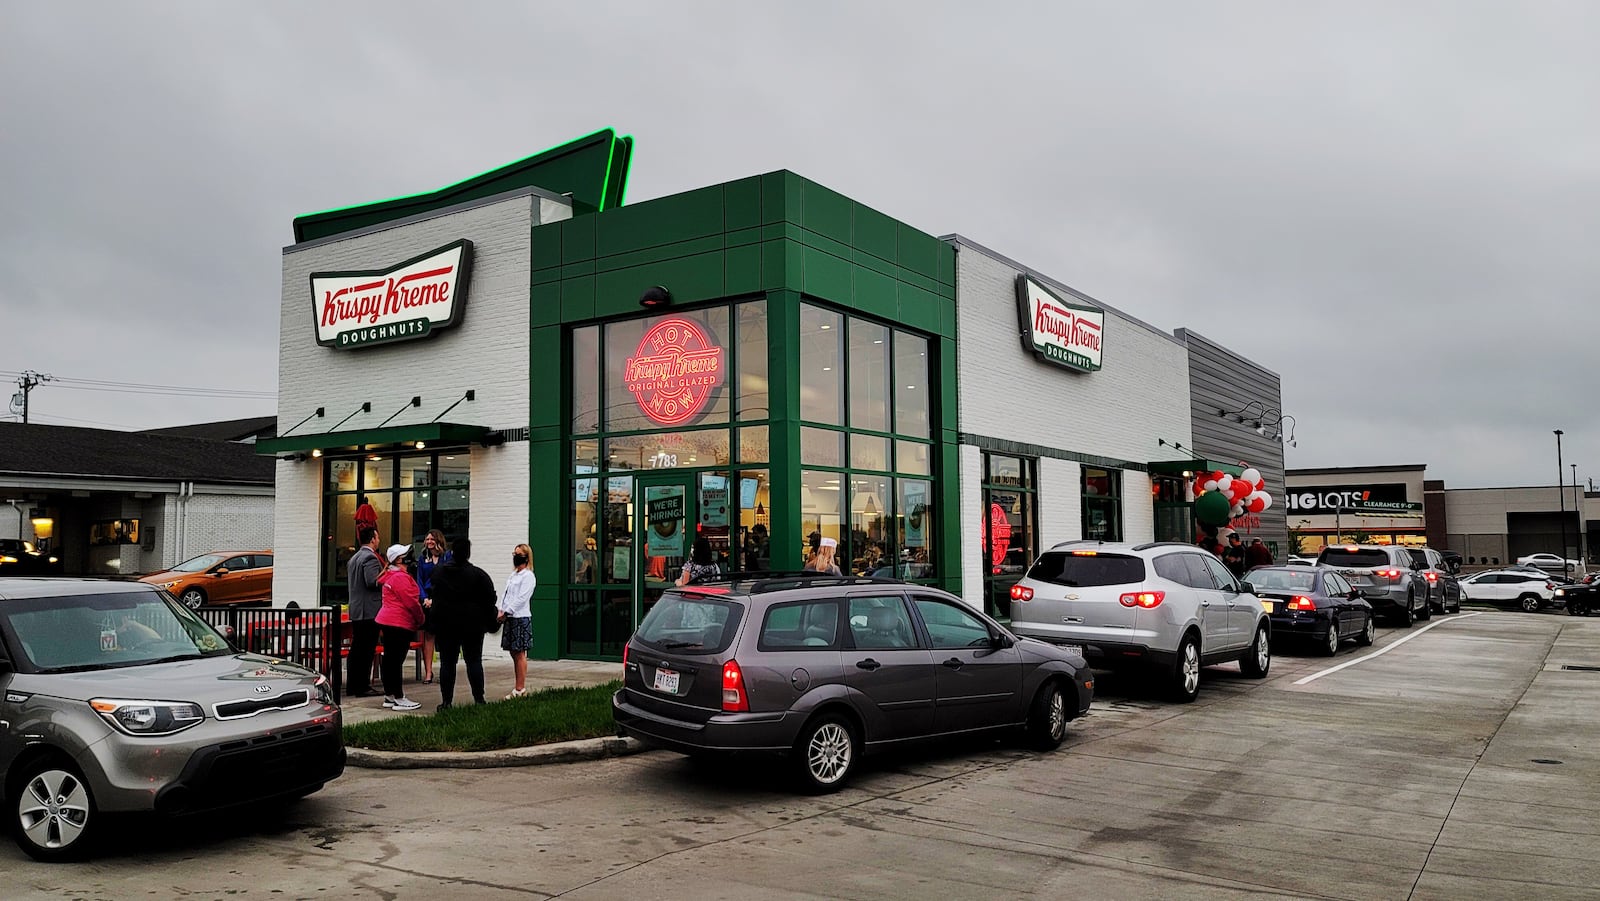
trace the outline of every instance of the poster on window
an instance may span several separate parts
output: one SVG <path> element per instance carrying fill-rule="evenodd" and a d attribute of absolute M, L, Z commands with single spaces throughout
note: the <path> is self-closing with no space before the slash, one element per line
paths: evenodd
<path fill-rule="evenodd" d="M 905 546 L 909 548 L 925 547 L 927 530 L 930 521 L 926 482 L 904 482 L 903 486 L 904 502 L 906 514 Z"/>
<path fill-rule="evenodd" d="M 684 553 L 684 494 L 682 488 L 647 488 L 646 507 L 649 553 L 653 557 L 682 557 Z"/>
<path fill-rule="evenodd" d="M 704 474 L 700 480 L 700 495 L 699 520 L 703 526 L 726 528 L 729 524 L 729 507 L 731 499 L 727 476 Z"/>

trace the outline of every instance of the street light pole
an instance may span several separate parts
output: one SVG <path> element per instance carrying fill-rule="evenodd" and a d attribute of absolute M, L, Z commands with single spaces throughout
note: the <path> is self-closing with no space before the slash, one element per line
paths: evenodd
<path fill-rule="evenodd" d="M 1566 536 L 1564 478 L 1561 448 L 1561 438 L 1564 433 L 1560 428 L 1552 431 L 1556 437 L 1558 454 L 1558 496 L 1560 507 L 1560 521 L 1562 533 L 1562 543 L 1560 556 L 1563 561 L 1563 576 L 1567 575 L 1567 568 L 1565 563 L 1567 551 Z"/>
<path fill-rule="evenodd" d="M 1582 497 L 1576 472 L 1576 463 L 1570 464 L 1572 475 L 1572 482 L 1574 489 L 1574 505 L 1577 521 L 1577 543 L 1579 552 L 1578 559 L 1581 566 L 1586 566 L 1587 562 L 1586 551 L 1586 522 L 1583 511 Z"/>

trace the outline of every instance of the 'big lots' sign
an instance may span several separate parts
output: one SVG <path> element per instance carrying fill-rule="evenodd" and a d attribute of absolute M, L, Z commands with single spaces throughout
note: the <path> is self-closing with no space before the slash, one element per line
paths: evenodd
<path fill-rule="evenodd" d="M 1101 368 L 1105 315 L 1103 310 L 1079 303 L 1069 303 L 1025 274 L 1017 277 L 1018 300 L 1024 347 L 1042 359 L 1065 367 L 1083 371 L 1095 371 Z"/>
<path fill-rule="evenodd" d="M 386 268 L 374 270 L 312 273 L 310 278 L 318 344 L 343 348 L 425 337 L 434 331 L 458 323 L 464 302 L 472 248 L 471 241 L 461 240 Z"/>

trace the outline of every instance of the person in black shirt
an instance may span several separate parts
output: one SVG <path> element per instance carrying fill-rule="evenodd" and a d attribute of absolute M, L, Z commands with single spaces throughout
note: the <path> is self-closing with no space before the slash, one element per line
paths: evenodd
<path fill-rule="evenodd" d="M 441 693 L 440 709 L 452 707 L 458 654 L 465 659 L 467 676 L 475 703 L 485 703 L 485 686 L 482 659 L 483 638 L 496 618 L 497 593 L 491 578 L 480 568 L 470 563 L 471 541 L 463 536 L 452 544 L 450 560 L 441 564 L 434 570 L 432 584 L 432 613 L 435 637 L 440 657 L 437 675 Z"/>
<path fill-rule="evenodd" d="M 1246 569 L 1245 549 L 1239 534 L 1235 531 L 1228 536 L 1228 541 L 1221 558 L 1224 564 L 1235 577 L 1242 579 Z"/>

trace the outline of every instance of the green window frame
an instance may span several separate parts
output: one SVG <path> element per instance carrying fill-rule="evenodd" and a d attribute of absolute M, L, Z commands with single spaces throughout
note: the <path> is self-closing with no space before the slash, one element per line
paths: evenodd
<path fill-rule="evenodd" d="M 1084 465 L 1081 469 L 1080 483 L 1082 520 L 1080 536 L 1086 540 L 1123 541 L 1122 488 L 1122 470 Z"/>
<path fill-rule="evenodd" d="M 979 546 L 985 612 L 999 619 L 1010 619 L 1010 590 L 1022 577 L 1038 553 L 1038 458 L 988 451 L 982 453 L 981 507 L 979 512 L 983 538 Z M 1008 531 L 1003 547 L 997 543 L 994 525 L 1003 516 Z"/>

